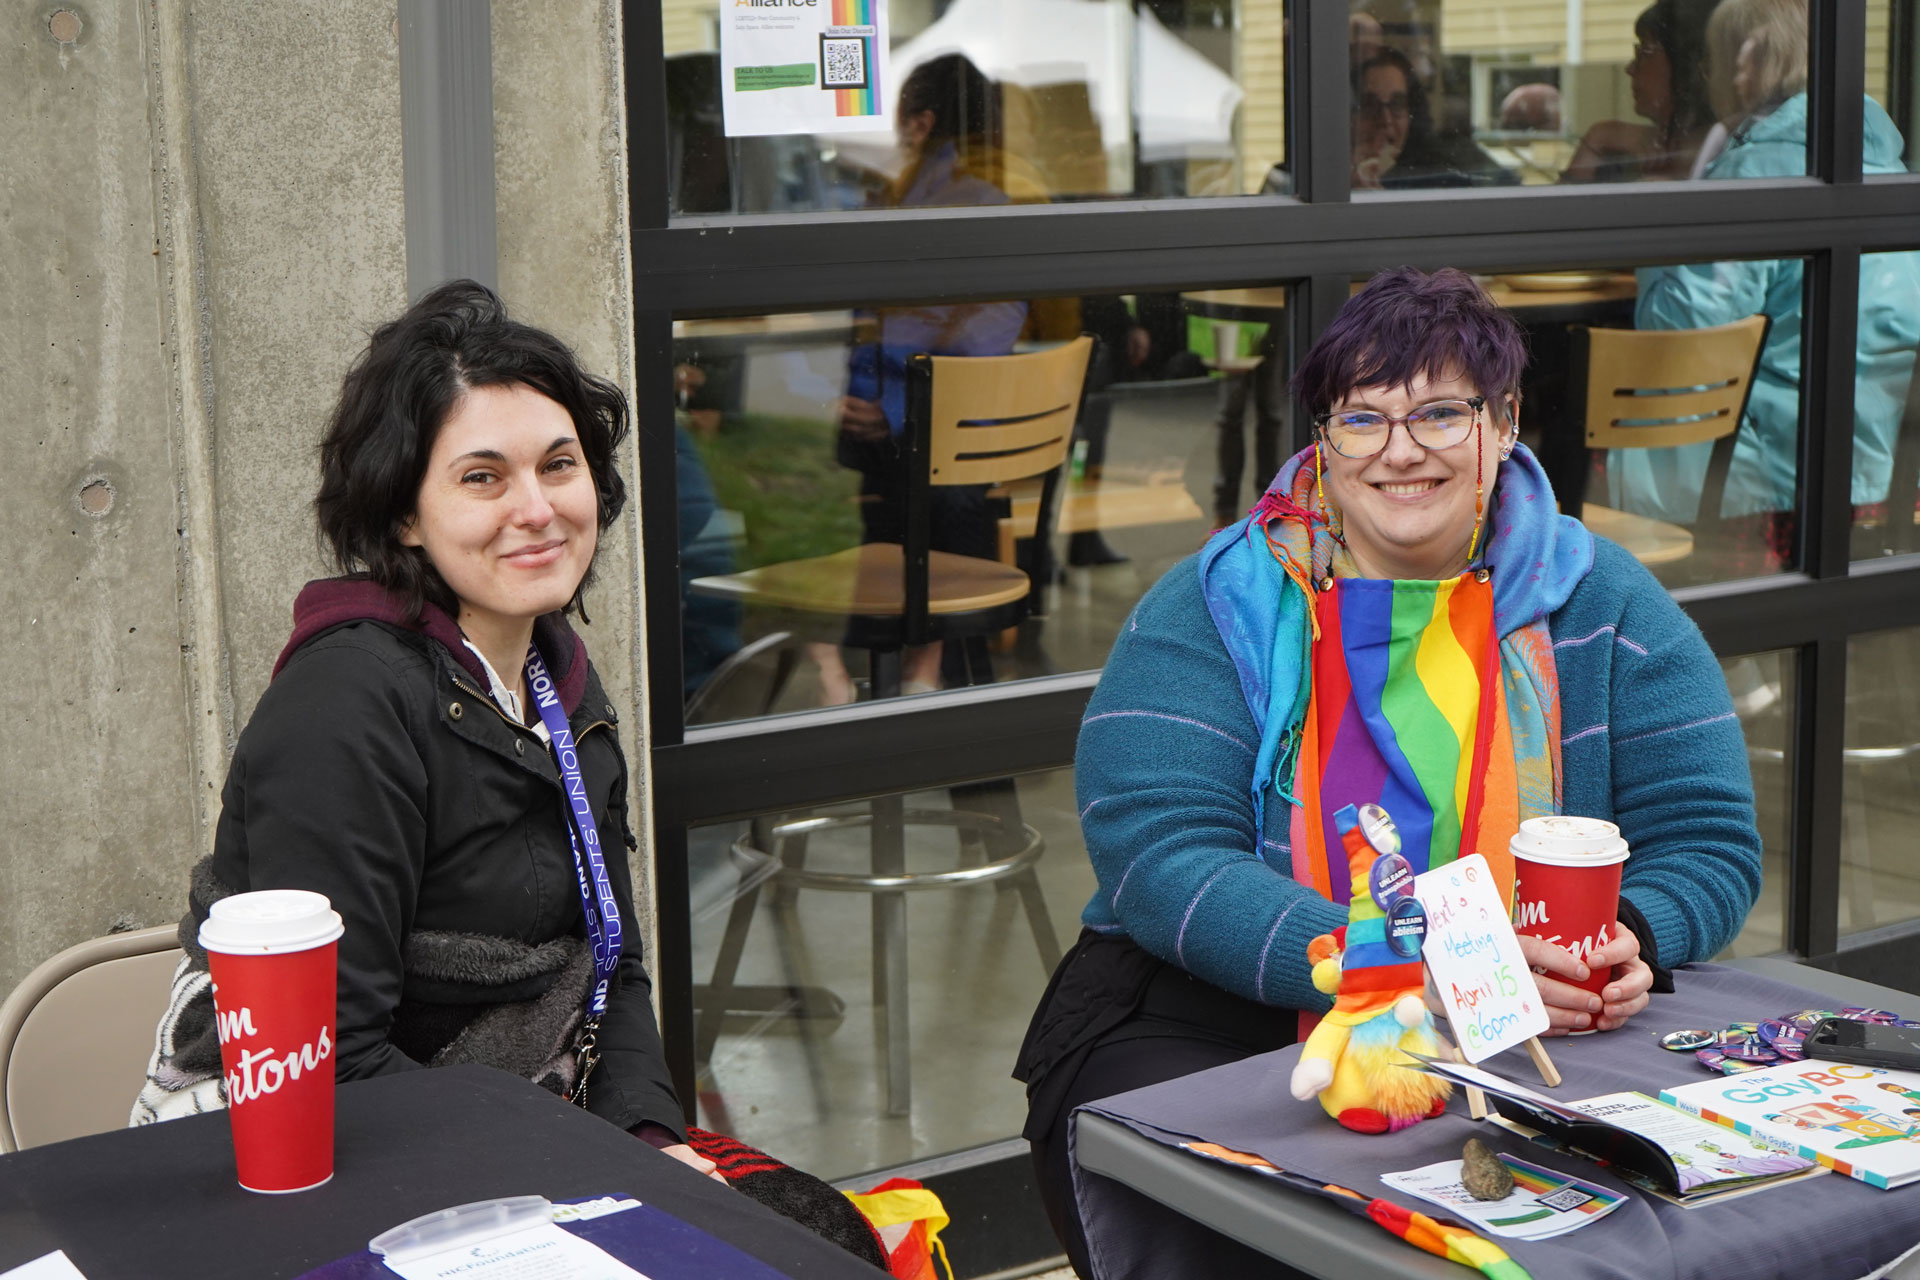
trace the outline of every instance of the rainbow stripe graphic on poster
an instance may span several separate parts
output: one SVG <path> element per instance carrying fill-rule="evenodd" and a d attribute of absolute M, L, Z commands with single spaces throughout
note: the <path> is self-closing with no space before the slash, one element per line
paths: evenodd
<path fill-rule="evenodd" d="M 833 91 L 837 117 L 873 117 L 880 113 L 878 34 L 874 11 L 879 0 L 831 0 L 831 25 L 821 36 L 821 87 Z"/>

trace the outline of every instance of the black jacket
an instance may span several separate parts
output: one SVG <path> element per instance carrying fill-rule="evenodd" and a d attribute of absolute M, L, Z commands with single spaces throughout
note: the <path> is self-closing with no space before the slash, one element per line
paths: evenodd
<path fill-rule="evenodd" d="M 196 881 L 192 918 L 205 918 L 206 898 L 247 889 L 304 888 L 325 893 L 346 922 L 339 948 L 337 1078 L 345 1081 L 451 1061 L 481 1061 L 565 1088 L 570 1064 L 565 1060 L 591 971 L 557 765 L 539 737 L 497 710 L 468 653 L 448 647 L 449 619 L 423 629 L 368 619 L 298 632 L 239 741 L 226 783 L 213 856 Z M 574 633 L 556 618 L 546 618 L 536 637 L 569 705 L 584 777 L 625 929 L 624 950 L 598 1037 L 601 1060 L 586 1089 L 588 1109 L 623 1128 L 654 1121 L 684 1140 L 683 1118 L 666 1069 L 642 956 L 625 853 L 636 846 L 626 818 L 627 770 L 616 734 L 617 714 L 590 665 Z M 310 584 L 338 594 L 367 584 Z"/>

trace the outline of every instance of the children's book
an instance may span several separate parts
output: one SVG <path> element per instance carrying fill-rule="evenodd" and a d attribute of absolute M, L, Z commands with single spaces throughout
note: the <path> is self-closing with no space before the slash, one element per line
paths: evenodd
<path fill-rule="evenodd" d="M 1716 1127 L 1709 1122 L 1640 1093 L 1623 1092 L 1563 1103 L 1480 1068 L 1423 1058 L 1423 1068 L 1485 1091 L 1493 1108 L 1511 1128 L 1612 1167 L 1615 1173 L 1636 1186 L 1686 1207 L 1823 1172 L 1813 1159 Z"/>
<path fill-rule="evenodd" d="M 1920 1179 L 1920 1073 L 1808 1059 L 1726 1077 L 1720 1077 L 1663 1091 L 1662 1098 L 1678 1107 L 1784 1151 L 1790 1151 L 1876 1187 L 1890 1189 Z"/>

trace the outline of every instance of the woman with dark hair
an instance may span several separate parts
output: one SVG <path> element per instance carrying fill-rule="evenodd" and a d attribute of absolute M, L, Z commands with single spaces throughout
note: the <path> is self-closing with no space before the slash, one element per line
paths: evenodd
<path fill-rule="evenodd" d="M 1520 940 L 1555 1034 L 1619 1028 L 1644 1007 L 1661 968 L 1711 957 L 1732 939 L 1760 890 L 1760 847 L 1744 745 L 1719 669 L 1697 629 L 1631 555 L 1559 514 L 1538 463 L 1516 437 L 1524 349 L 1515 322 L 1462 272 L 1385 271 L 1350 300 L 1298 367 L 1293 389 L 1316 423 L 1315 445 L 1288 461 L 1251 515 L 1223 530 L 1148 592 L 1121 630 L 1083 721 L 1075 760 L 1077 803 L 1098 887 L 1034 1017 L 1015 1074 L 1029 1085 L 1029 1138 L 1050 1217 L 1078 1271 L 1089 1272 L 1068 1169 L 1069 1116 L 1076 1105 L 1291 1044 L 1334 1004 L 1312 979 L 1309 943 L 1348 924 L 1349 868 L 1333 819 L 1347 805 L 1380 803 L 1397 823 L 1414 873 L 1478 852 L 1512 903 L 1511 839 L 1524 819 L 1560 812 L 1614 821 L 1631 847 L 1611 938 L 1582 958 L 1538 938 Z M 1193 1258 L 1191 1233 L 1173 1233 L 1152 1274 L 1235 1274 L 1247 1256 Z M 1392 1127 L 1391 1118 L 1355 1106 L 1338 1120 L 1365 1133 Z M 1599 996 L 1579 986 L 1591 967 L 1611 973 Z"/>
<path fill-rule="evenodd" d="M 1706 27 L 1717 0 L 1658 0 L 1639 14 L 1634 24 L 1635 52 L 1625 68 L 1631 87 L 1635 111 L 1651 125 L 1613 120 L 1597 123 L 1584 135 L 1562 178 L 1567 182 L 1604 182 L 1687 178 L 1715 119 L 1707 82 Z"/>
<path fill-rule="evenodd" d="M 1429 97 L 1407 56 L 1390 47 L 1381 47 L 1352 70 L 1351 183 L 1356 188 L 1439 188 L 1513 184 L 1516 178 L 1465 136 L 1441 133 L 1436 127 Z"/>
<path fill-rule="evenodd" d="M 211 903 L 228 894 L 279 887 L 321 891 L 341 915 L 335 1068 L 342 1082 L 443 1063 L 481 1062 L 527 1076 L 704 1171 L 714 1167 L 687 1147 L 681 1110 L 665 1066 L 637 936 L 628 868 L 627 776 L 612 705 L 567 617 L 582 608 L 599 540 L 626 502 L 614 455 L 629 426 L 620 389 L 586 372 L 560 340 L 509 319 L 490 290 L 465 281 L 440 287 L 377 331 L 348 374 L 320 450 L 319 537 L 344 576 L 307 583 L 294 603 L 294 629 L 232 758 L 212 855 L 195 867 L 181 941 L 187 951 L 136 1122 L 223 1105 L 209 978 L 195 939 Z M 577 757 L 553 754 L 554 735 L 573 735 L 588 809 L 570 811 L 564 799 Z"/>

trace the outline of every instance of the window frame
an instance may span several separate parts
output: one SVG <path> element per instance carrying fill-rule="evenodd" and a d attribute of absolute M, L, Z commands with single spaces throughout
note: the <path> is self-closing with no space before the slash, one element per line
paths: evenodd
<path fill-rule="evenodd" d="M 996 776 L 1069 766 L 1080 715 L 1099 674 L 1090 671 L 914 698 L 688 729 L 682 714 L 672 376 L 673 319 L 881 304 L 1214 287 L 1292 280 L 1287 343 L 1296 359 L 1346 298 L 1350 277 L 1397 265 L 1544 270 L 1756 257 L 1807 258 L 1802 422 L 1852 424 L 1860 255 L 1920 245 L 1920 175 L 1862 176 L 1866 12 L 1863 0 L 1811 0 L 1809 176 L 1769 180 L 1371 194 L 1355 199 L 1347 179 L 1347 0 L 1293 0 L 1284 87 L 1289 157 L 1298 195 L 782 215 L 670 215 L 663 35 L 659 0 L 624 0 L 628 168 L 651 765 L 660 952 L 655 965 L 670 1063 L 684 1099 L 695 1097 L 687 832 L 692 826 L 776 809 L 981 780 L 984 760 Z M 1850 429 L 1802 431 L 1799 571 L 1675 592 L 1720 657 L 1790 649 L 1798 662 L 1792 722 L 1788 934 L 1793 954 L 1864 978 L 1909 968 L 1920 952 L 1920 921 L 1849 940 L 1838 935 L 1847 638 L 1862 632 L 1920 624 L 1920 554 L 1854 564 L 1850 558 Z"/>

